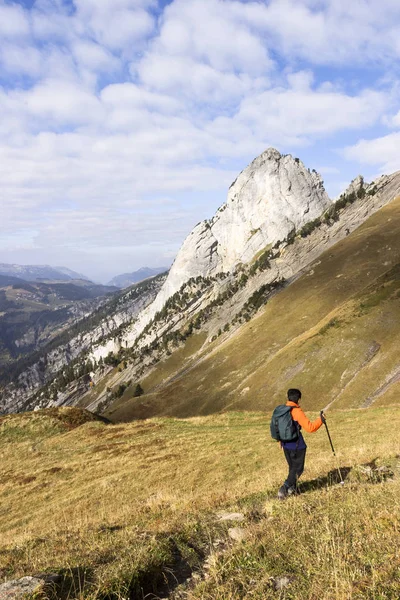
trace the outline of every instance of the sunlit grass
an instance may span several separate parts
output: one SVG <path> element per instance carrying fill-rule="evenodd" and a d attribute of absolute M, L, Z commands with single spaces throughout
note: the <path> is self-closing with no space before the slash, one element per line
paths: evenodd
<path fill-rule="evenodd" d="M 142 597 L 140 590 L 160 590 L 160 585 L 173 585 L 166 575 L 185 564 L 187 569 L 201 571 L 204 558 L 215 550 L 214 539 L 226 540 L 229 523 L 218 523 L 217 510 L 238 510 L 245 513 L 244 527 L 251 533 L 248 541 L 235 547 L 225 546 L 205 580 L 186 591 L 192 598 L 276 598 L 270 578 L 285 573 L 296 579 L 293 596 L 290 585 L 282 598 L 393 598 L 391 576 L 399 565 L 395 553 L 399 530 L 399 482 L 397 478 L 400 416 L 391 408 L 331 412 L 329 423 L 338 458 L 333 457 L 324 430 L 308 436 L 309 448 L 303 483 L 304 494 L 281 505 L 275 498 L 277 489 L 286 475 L 286 464 L 277 443 L 270 441 L 268 427 L 269 415 L 258 413 L 235 413 L 181 420 L 161 419 L 115 425 L 89 421 L 79 426 L 77 409 L 60 409 L 61 418 L 42 412 L 6 417 L 0 423 L 0 573 L 3 580 L 44 571 L 81 574 L 78 585 L 72 576 L 70 596 L 90 598 L 111 592 L 118 597 Z M 353 467 L 378 459 L 376 464 L 390 464 L 395 480 L 376 484 L 355 476 L 357 469 L 352 470 L 344 487 L 329 485 L 328 473 L 334 474 L 336 467 Z M 394 435 L 387 436 L 388 422 Z"/>

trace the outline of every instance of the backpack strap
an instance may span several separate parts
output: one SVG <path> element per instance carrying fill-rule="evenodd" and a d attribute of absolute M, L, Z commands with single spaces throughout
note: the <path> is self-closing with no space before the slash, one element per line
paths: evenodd
<path fill-rule="evenodd" d="M 297 431 L 298 437 L 296 443 L 296 452 L 298 449 L 298 447 L 300 439 L 300 427 L 299 423 L 295 420 L 293 419 L 292 412 L 293 409 L 297 407 L 291 407 L 290 411 L 292 418 L 294 424 L 295 422 L 295 424 Z"/>

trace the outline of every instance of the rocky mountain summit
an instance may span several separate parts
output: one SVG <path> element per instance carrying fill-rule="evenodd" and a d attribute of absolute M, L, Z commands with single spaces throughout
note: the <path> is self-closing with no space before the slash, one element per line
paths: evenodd
<path fill-rule="evenodd" d="M 226 203 L 221 206 L 213 218 L 199 223 L 186 238 L 170 271 L 169 276 L 153 307 L 156 312 L 188 279 L 200 276 L 206 277 L 221 272 L 229 272 L 241 263 L 248 263 L 260 249 L 284 239 L 292 232 L 300 230 L 305 224 L 321 215 L 331 202 L 316 171 L 310 172 L 300 160 L 289 155 L 282 155 L 275 149 L 269 148 L 242 171 L 229 190 Z"/>
<path fill-rule="evenodd" d="M 239 265 L 250 261 L 259 251 L 286 239 L 288 235 L 300 230 L 305 224 L 320 216 L 332 204 L 325 190 L 320 176 L 315 170 L 311 171 L 297 158 L 280 154 L 275 148 L 269 148 L 244 169 L 230 187 L 226 203 L 221 206 L 211 220 L 202 221 L 190 233 L 185 240 L 174 262 L 164 285 L 153 304 L 141 315 L 127 339 L 128 344 L 132 343 L 170 298 L 188 281 L 193 278 L 214 276 L 219 273 L 229 273 Z"/>
<path fill-rule="evenodd" d="M 187 279 L 200 275 L 205 276 L 232 270 L 238 263 L 248 263 L 260 249 L 279 240 L 285 239 L 290 232 L 299 230 L 304 224 L 316 218 L 328 207 L 331 202 L 323 186 L 321 178 L 315 171 L 310 172 L 299 159 L 294 158 L 290 155 L 282 155 L 275 149 L 269 148 L 242 171 L 229 190 L 226 203 L 222 205 L 210 221 L 204 221 L 197 225 L 185 240 L 177 256 L 165 286 L 165 295 L 175 292 Z"/>

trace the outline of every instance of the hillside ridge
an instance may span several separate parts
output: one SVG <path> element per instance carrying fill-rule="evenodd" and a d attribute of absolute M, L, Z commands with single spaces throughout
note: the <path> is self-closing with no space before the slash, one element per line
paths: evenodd
<path fill-rule="evenodd" d="M 222 335 L 220 343 L 204 347 L 200 355 L 192 355 L 189 363 L 173 371 L 161 381 L 152 382 L 157 375 L 157 370 L 142 381 L 147 393 L 142 399 L 130 399 L 126 396 L 110 405 L 108 414 L 115 420 L 163 414 L 187 416 L 235 408 L 260 410 L 266 402 L 271 407 L 285 386 L 304 387 L 305 391 L 326 405 L 340 393 L 344 408 L 347 402 L 360 406 L 369 393 L 365 391 L 357 400 L 351 398 L 352 385 L 364 386 L 360 373 L 371 378 L 369 373 L 378 359 L 380 372 L 376 372 L 371 386 L 386 379 L 396 366 L 396 340 L 398 304 L 400 249 L 397 239 L 397 232 L 400 225 L 400 197 L 377 212 L 358 229 L 316 259 L 278 293 L 269 297 L 266 307 L 247 323 Z M 364 364 L 375 345 L 374 338 L 380 342 L 380 354 Z M 395 379 L 390 392 L 392 399 L 395 392 Z M 295 243 L 288 252 L 296 253 Z M 313 294 L 314 285 L 319 292 Z M 315 305 L 315 313 L 309 313 Z"/>

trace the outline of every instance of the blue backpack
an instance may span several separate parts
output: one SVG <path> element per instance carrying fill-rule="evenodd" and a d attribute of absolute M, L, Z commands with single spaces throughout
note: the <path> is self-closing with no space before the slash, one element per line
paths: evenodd
<path fill-rule="evenodd" d="M 293 420 L 291 412 L 294 407 L 293 406 L 279 405 L 274 409 L 271 420 L 270 426 L 270 430 L 272 438 L 278 441 L 285 442 L 297 441 L 299 437 L 299 427 L 296 421 Z"/>

